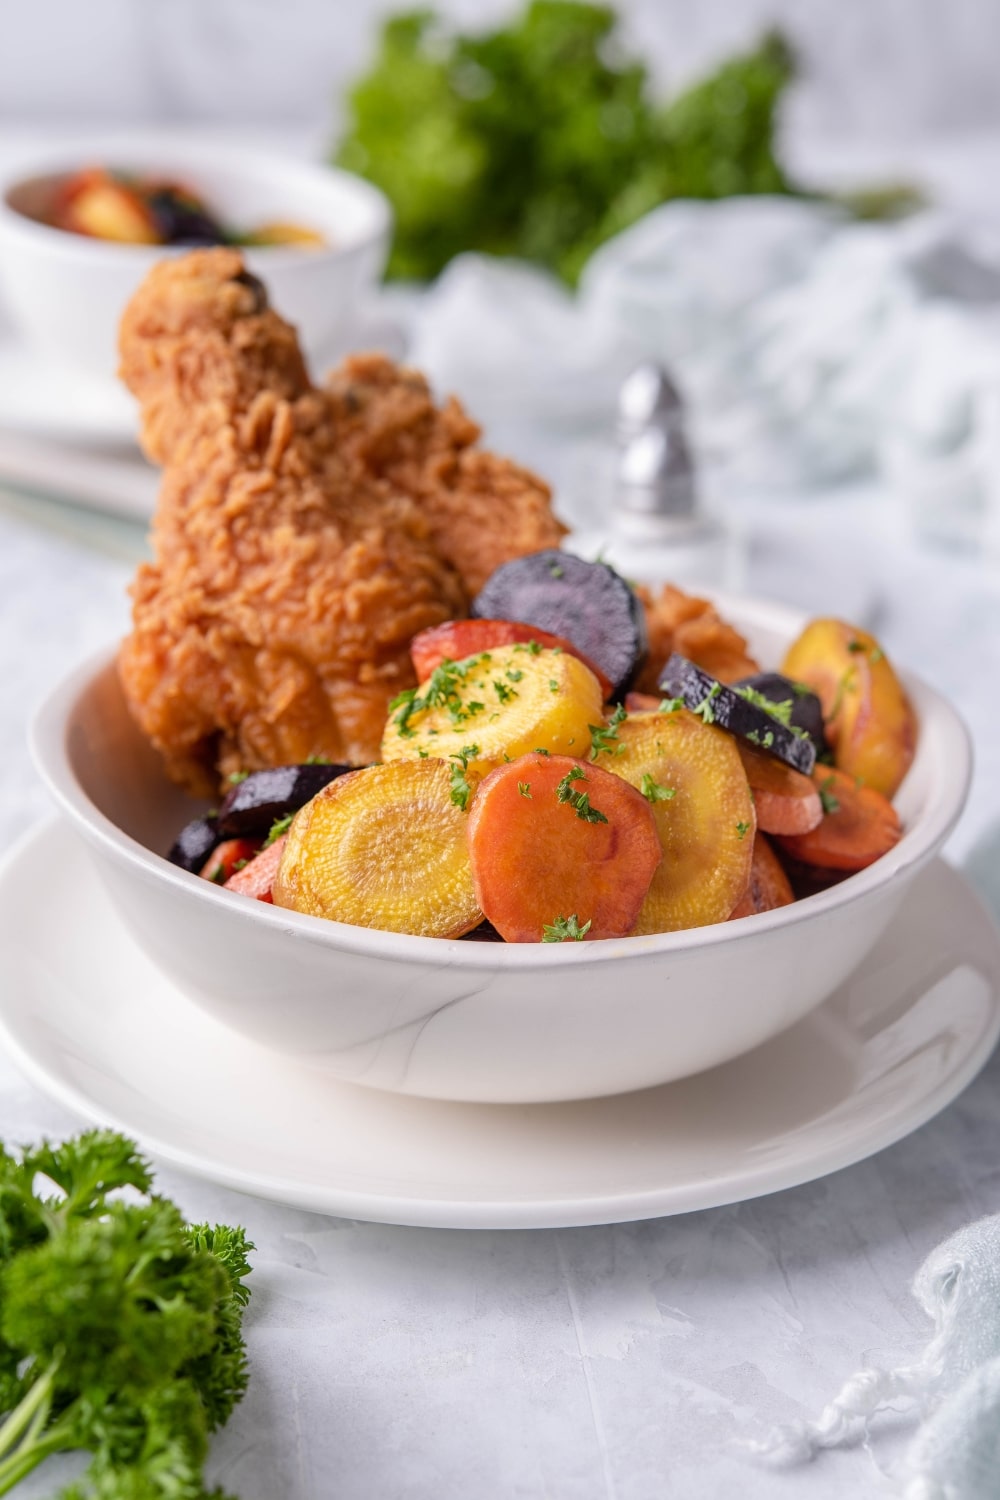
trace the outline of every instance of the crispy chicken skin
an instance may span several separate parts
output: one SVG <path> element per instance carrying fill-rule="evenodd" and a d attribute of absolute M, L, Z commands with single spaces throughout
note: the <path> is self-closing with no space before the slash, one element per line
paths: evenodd
<path fill-rule="evenodd" d="M 516 556 L 559 545 L 566 528 L 552 515 L 550 490 L 535 474 L 474 446 L 481 432 L 454 397 L 436 409 L 425 377 L 378 355 L 360 355 L 349 359 L 329 376 L 326 386 L 341 442 L 358 466 L 418 500 L 439 553 L 458 571 L 471 598 L 498 566 Z"/>
<path fill-rule="evenodd" d="M 150 273 L 124 314 L 120 338 L 122 378 L 141 403 L 143 448 L 165 471 L 153 532 L 154 563 L 141 566 L 133 586 L 133 630 L 120 648 L 120 676 L 132 714 L 164 756 L 169 775 L 193 791 L 212 795 L 229 772 L 320 757 L 361 764 L 376 758 L 390 698 L 414 681 L 407 645 L 417 631 L 465 612 L 468 599 L 496 563 L 558 541 L 562 529 L 550 514 L 546 487 L 529 474 L 472 447 L 478 432 L 454 401 L 438 412 L 421 378 L 378 359 L 352 361 L 325 392 L 312 387 L 292 328 L 268 307 L 266 293 L 235 252 L 214 248 L 164 262 Z"/>
<path fill-rule="evenodd" d="M 759 666 L 749 653 L 747 641 L 727 622 L 722 619 L 709 601 L 685 593 L 671 585 L 666 585 L 656 597 L 647 588 L 640 588 L 638 592 L 645 609 L 649 643 L 648 657 L 635 685 L 639 691 L 655 695 L 666 659 L 676 651 L 724 682 L 731 683 L 759 672 Z"/>

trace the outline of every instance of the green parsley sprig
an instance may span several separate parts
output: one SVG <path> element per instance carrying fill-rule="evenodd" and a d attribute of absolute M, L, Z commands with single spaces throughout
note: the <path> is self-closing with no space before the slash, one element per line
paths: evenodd
<path fill-rule="evenodd" d="M 628 716 L 623 705 L 618 705 L 605 726 L 588 725 L 591 735 L 590 759 L 594 762 L 601 753 L 621 753 L 624 748 L 619 742 L 617 730 Z"/>
<path fill-rule="evenodd" d="M 586 774 L 582 768 L 574 766 L 559 782 L 556 789 L 557 800 L 561 803 L 568 803 L 574 808 L 578 818 L 590 823 L 608 823 L 608 818 L 604 813 L 591 806 L 588 792 L 574 791 L 572 782 L 587 779 Z"/>
<path fill-rule="evenodd" d="M 0 1494 L 5 1494 L 52 1454 L 83 1449 L 92 1455 L 84 1476 L 60 1494 L 66 1500 L 227 1500 L 220 1490 L 207 1491 L 202 1473 L 210 1432 L 222 1425 L 246 1390 L 248 1371 L 240 1320 L 248 1298 L 249 1244 L 242 1228 L 186 1224 L 175 1204 L 153 1194 L 151 1170 L 130 1141 L 110 1131 L 91 1130 L 56 1146 L 46 1142 L 15 1155 L 0 1144 L 0 1406 Z"/>
<path fill-rule="evenodd" d="M 448 758 L 456 763 L 450 767 L 450 800 L 463 811 L 467 811 L 473 788 L 466 775 L 469 763 L 480 754 L 479 744 L 466 745 Z"/>
<path fill-rule="evenodd" d="M 559 915 L 553 924 L 543 925 L 542 943 L 548 943 L 571 941 L 582 941 L 592 926 L 592 918 L 580 927 L 576 913 L 568 917 Z"/>

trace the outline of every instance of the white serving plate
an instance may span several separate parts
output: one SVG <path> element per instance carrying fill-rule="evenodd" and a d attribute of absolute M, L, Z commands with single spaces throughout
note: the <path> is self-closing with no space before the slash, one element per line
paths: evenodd
<path fill-rule="evenodd" d="M 80 845 L 65 826 L 49 824 L 31 833 L 0 869 L 0 1041 L 37 1086 L 86 1119 L 130 1132 L 154 1158 L 247 1192 L 307 1209 L 389 1223 L 467 1228 L 563 1226 L 625 1221 L 702 1209 L 790 1187 L 854 1163 L 908 1134 L 948 1104 L 983 1066 L 1000 1033 L 1000 937 L 964 879 L 939 860 L 921 872 L 885 933 L 850 979 L 799 1023 L 752 1052 L 695 1078 L 615 1098 L 549 1105 L 472 1105 L 416 1099 L 344 1083 L 321 1066 L 271 1052 L 221 1026 L 179 994 L 131 940 Z"/>

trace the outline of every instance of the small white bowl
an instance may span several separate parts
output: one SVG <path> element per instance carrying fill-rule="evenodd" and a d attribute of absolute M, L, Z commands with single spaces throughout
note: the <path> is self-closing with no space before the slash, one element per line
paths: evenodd
<path fill-rule="evenodd" d="M 124 306 L 152 266 L 167 255 L 184 253 L 185 247 L 154 247 L 107 242 L 50 227 L 29 215 L 50 179 L 93 164 L 180 180 L 199 193 L 225 224 L 249 228 L 269 220 L 294 220 L 319 231 L 328 243 L 323 247 L 260 247 L 244 250 L 249 267 L 265 279 L 274 306 L 302 331 L 305 349 L 315 358 L 343 342 L 365 293 L 377 283 L 387 257 L 392 216 L 386 197 L 367 182 L 339 169 L 271 156 L 249 148 L 191 143 L 158 135 L 81 139 L 10 169 L 0 185 L 0 285 L 8 311 L 27 340 L 50 359 L 110 382 L 117 373 L 117 329 Z"/>
<path fill-rule="evenodd" d="M 898 845 L 874 865 L 819 894 L 767 914 L 679 933 L 566 945 L 506 945 L 414 937 L 327 922 L 235 896 L 173 866 L 161 855 L 197 808 L 165 780 L 157 756 L 132 723 L 123 701 L 112 657 L 105 656 L 75 672 L 43 705 L 32 728 L 35 761 L 60 809 L 84 840 L 129 932 L 173 983 L 219 1020 L 269 1047 L 321 1060 L 338 1077 L 388 1090 L 440 1098 L 503 1103 L 562 1100 L 620 1093 L 666 1082 L 716 1065 L 766 1041 L 819 1004 L 858 966 L 898 908 L 916 874 L 939 850 L 965 803 L 972 764 L 968 735 L 951 706 L 917 678 L 905 678 L 921 723 L 917 755 L 896 801 L 906 831 Z M 804 622 L 802 615 L 778 606 L 730 599 L 719 601 L 764 664 L 775 663 Z"/>

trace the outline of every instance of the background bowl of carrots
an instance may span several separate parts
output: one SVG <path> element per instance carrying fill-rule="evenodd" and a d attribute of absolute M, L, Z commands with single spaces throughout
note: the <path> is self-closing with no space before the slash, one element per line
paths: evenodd
<path fill-rule="evenodd" d="M 191 798 L 165 780 L 159 761 L 127 714 L 111 653 L 75 672 L 45 703 L 34 725 L 33 746 L 38 767 L 62 813 L 84 841 L 130 935 L 179 989 L 226 1025 L 278 1050 L 313 1057 L 340 1079 L 419 1096 L 498 1103 L 555 1101 L 615 1094 L 677 1079 L 736 1057 L 788 1027 L 827 997 L 859 964 L 900 906 L 915 875 L 939 851 L 965 803 L 972 763 L 967 733 L 949 703 L 917 677 L 904 677 L 920 725 L 916 755 L 894 802 L 905 831 L 890 852 L 840 883 L 776 910 L 689 930 L 587 942 L 499 944 L 417 937 L 332 921 L 241 898 L 170 864 L 163 856 L 192 810 Z M 798 613 L 773 604 L 731 599 L 721 603 L 763 664 L 776 664 L 805 621 Z"/>
<path fill-rule="evenodd" d="M 378 188 L 342 169 L 291 160 L 247 147 L 184 142 L 152 132 L 79 138 L 12 166 L 0 187 L 0 290 L 23 335 L 44 355 L 88 375 L 113 381 L 117 370 L 117 331 L 123 308 L 155 262 L 204 241 L 196 222 L 174 242 L 155 242 L 129 223 L 131 187 L 141 181 L 190 193 L 212 214 L 227 235 L 239 235 L 249 269 L 265 278 L 276 305 L 303 331 L 308 352 L 322 359 L 347 332 L 361 300 L 376 285 L 388 254 L 391 220 L 389 204 Z M 92 207 L 68 218 L 61 203 L 67 189 L 83 180 Z M 255 233 L 269 226 L 299 237 L 272 240 Z M 132 215 L 141 213 L 141 203 L 131 203 Z M 88 192 L 87 179 L 101 180 Z"/>

